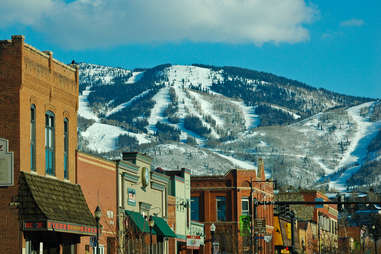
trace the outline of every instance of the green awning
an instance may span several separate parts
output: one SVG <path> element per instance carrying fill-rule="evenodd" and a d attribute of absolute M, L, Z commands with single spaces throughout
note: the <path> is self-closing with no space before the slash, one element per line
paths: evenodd
<path fill-rule="evenodd" d="M 176 235 L 164 219 L 159 217 L 153 216 L 153 219 L 155 223 L 154 226 L 155 230 L 159 233 L 158 234 L 163 236 L 166 237 L 176 238 Z"/>
<path fill-rule="evenodd" d="M 150 229 L 148 223 L 143 217 L 140 213 L 127 210 L 125 210 L 125 213 L 131 220 L 135 225 L 140 232 L 145 233 L 150 233 Z M 155 228 L 152 229 L 152 234 L 156 234 Z"/>

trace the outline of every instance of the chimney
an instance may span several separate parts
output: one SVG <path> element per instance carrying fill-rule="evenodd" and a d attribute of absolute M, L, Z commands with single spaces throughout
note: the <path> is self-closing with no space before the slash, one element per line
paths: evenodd
<path fill-rule="evenodd" d="M 259 158 L 258 161 L 258 165 L 257 178 L 262 179 L 260 180 L 265 180 L 264 165 L 263 159 L 261 158 Z"/>

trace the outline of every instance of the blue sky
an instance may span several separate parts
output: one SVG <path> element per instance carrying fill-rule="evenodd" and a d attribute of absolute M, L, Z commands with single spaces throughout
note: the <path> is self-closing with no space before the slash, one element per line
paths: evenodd
<path fill-rule="evenodd" d="M 52 50 L 55 58 L 66 63 L 74 59 L 78 62 L 86 62 L 125 68 L 150 67 L 163 63 L 182 64 L 198 63 L 222 66 L 227 65 L 243 67 L 272 73 L 304 82 L 315 87 L 322 87 L 333 91 L 351 95 L 381 98 L 381 16 L 378 12 L 381 8 L 380 1 L 337 0 L 333 1 L 273 0 L 148 0 L 141 1 L 129 0 L 6 0 L 0 9 L 0 39 L 10 39 L 11 35 L 22 34 L 26 36 L 26 42 L 41 50 Z"/>

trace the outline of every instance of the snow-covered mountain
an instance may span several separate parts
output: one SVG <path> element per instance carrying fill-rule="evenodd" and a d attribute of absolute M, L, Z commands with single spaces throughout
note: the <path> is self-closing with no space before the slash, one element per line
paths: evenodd
<path fill-rule="evenodd" d="M 296 186 L 328 186 L 332 189 L 345 189 L 349 185 L 362 185 L 376 183 L 377 177 L 365 180 L 361 176 L 362 172 L 376 172 L 381 163 L 381 148 L 378 144 L 381 139 L 381 103 L 370 99 L 343 95 L 320 89 L 316 89 L 300 82 L 266 73 L 233 67 L 219 67 L 199 65 L 186 66 L 165 64 L 149 69 L 128 70 L 89 64 L 80 64 L 79 138 L 80 142 L 80 149 L 111 158 L 118 157 L 121 151 L 136 150 L 148 153 L 154 158 L 154 165 L 165 169 L 188 168 L 195 174 L 221 174 L 232 168 L 255 168 L 258 157 L 263 157 L 268 175 L 272 175 L 284 184 Z"/>

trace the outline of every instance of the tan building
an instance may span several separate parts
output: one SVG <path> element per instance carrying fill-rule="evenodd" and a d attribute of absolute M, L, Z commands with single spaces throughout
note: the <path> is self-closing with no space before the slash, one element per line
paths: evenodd
<path fill-rule="evenodd" d="M 151 166 L 152 158 L 144 154 L 133 152 L 123 153 L 123 160 L 119 161 L 117 166 L 118 172 L 118 194 L 119 222 L 120 244 L 122 251 L 129 253 L 146 253 L 152 247 L 152 253 L 158 254 L 169 253 L 169 248 L 168 239 L 177 237 L 167 222 L 168 214 L 168 191 L 167 186 L 169 181 L 169 177 L 159 172 L 152 170 Z M 153 226 L 149 221 L 153 222 Z M 150 238 L 152 235 L 152 242 Z"/>
<path fill-rule="evenodd" d="M 0 41 L 0 155 L 1 161 L 0 186 L 0 244 L 2 253 L 38 253 L 42 251 L 46 253 L 75 253 L 75 245 L 80 242 L 80 236 L 96 235 L 95 221 L 87 205 L 80 187 L 76 182 L 75 151 L 77 144 L 78 75 L 78 71 L 75 66 L 68 66 L 54 59 L 51 51 L 42 52 L 25 43 L 23 36 L 12 36 L 12 40 Z"/>

